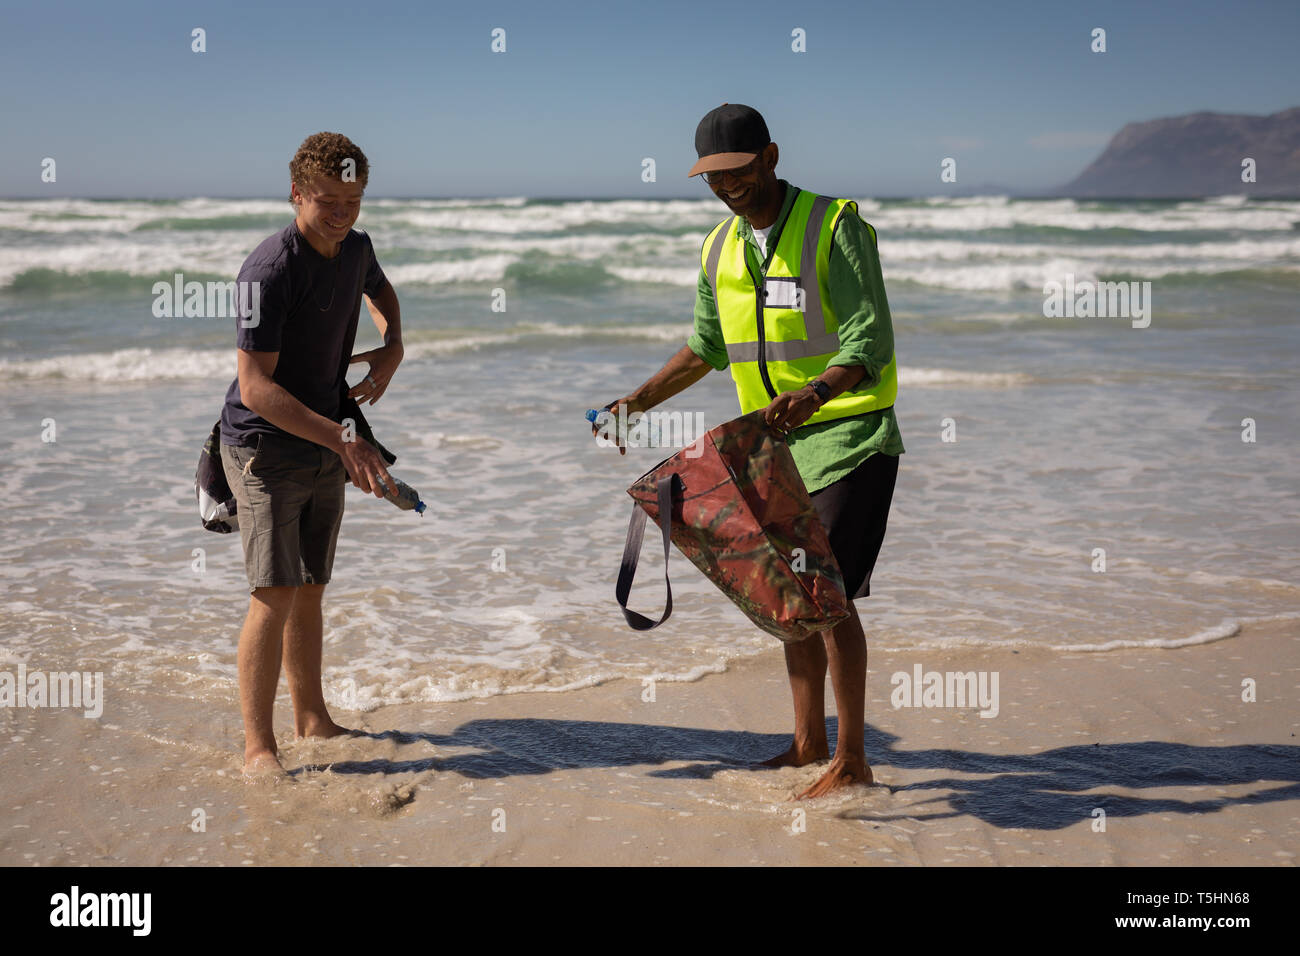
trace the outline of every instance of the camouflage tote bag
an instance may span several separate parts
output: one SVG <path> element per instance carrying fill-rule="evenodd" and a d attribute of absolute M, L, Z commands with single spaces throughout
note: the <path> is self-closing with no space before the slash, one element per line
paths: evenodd
<path fill-rule="evenodd" d="M 615 594 L 630 626 L 638 630 L 649 630 L 667 620 L 673 608 L 667 565 L 670 541 L 759 627 L 786 642 L 797 642 L 846 620 L 850 612 L 839 566 L 783 435 L 765 423 L 761 409 L 713 428 L 694 443 L 649 471 L 627 490 L 634 504 Z M 657 523 L 663 537 L 665 559 L 666 609 L 656 622 L 626 607 L 639 556 L 647 518 Z"/>

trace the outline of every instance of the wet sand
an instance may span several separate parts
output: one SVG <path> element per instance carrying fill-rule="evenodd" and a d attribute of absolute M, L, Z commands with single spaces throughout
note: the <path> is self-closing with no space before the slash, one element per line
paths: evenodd
<path fill-rule="evenodd" d="M 276 706 L 287 780 L 247 783 L 241 776 L 242 737 L 233 685 L 224 712 L 196 704 L 184 686 L 110 679 L 104 715 L 98 720 L 59 710 L 0 709 L 0 865 L 307 865 L 548 864 L 1295 865 L 1300 848 L 1300 643 L 1295 620 L 1251 625 L 1231 639 L 1190 647 L 1065 654 L 1037 650 L 871 651 L 867 750 L 877 783 L 800 804 L 788 799 L 817 779 L 823 767 L 769 770 L 754 765 L 788 745 L 790 702 L 780 647 L 695 682 L 646 685 L 624 679 L 577 691 L 509 695 L 447 704 L 409 704 L 335 716 L 366 735 L 325 741 L 291 741 L 287 693 Z M 998 672 L 999 714 L 984 719 L 975 708 L 891 707 L 892 673 L 922 670 Z M 1256 681 L 1256 702 L 1241 700 L 1246 677 Z"/>

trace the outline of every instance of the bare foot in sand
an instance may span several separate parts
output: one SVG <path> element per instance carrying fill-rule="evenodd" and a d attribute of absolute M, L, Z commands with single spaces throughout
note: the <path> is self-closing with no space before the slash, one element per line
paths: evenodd
<path fill-rule="evenodd" d="M 274 752 L 266 750 L 246 752 L 243 772 L 246 778 L 262 778 L 287 775 Z"/>
<path fill-rule="evenodd" d="M 823 741 L 818 745 L 801 745 L 797 742 L 793 743 L 787 751 L 762 762 L 761 766 L 774 767 L 800 767 L 812 763 L 828 759 L 830 755 L 827 742 Z"/>
<path fill-rule="evenodd" d="M 793 798 L 799 800 L 817 798 L 847 786 L 858 784 L 870 785 L 874 783 L 872 772 L 864 759 L 854 756 L 849 758 L 836 756 L 827 770 L 813 785 Z"/>
<path fill-rule="evenodd" d="M 297 723 L 295 730 L 296 736 L 300 738 L 312 737 L 319 738 L 329 738 L 356 734 L 353 730 L 339 725 L 326 715 L 322 717 L 310 716 Z"/>

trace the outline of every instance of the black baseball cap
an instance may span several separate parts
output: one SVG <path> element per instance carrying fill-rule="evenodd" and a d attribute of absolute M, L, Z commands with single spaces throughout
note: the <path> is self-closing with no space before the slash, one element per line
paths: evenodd
<path fill-rule="evenodd" d="M 697 127 L 694 142 L 699 159 L 688 174 L 688 178 L 699 174 L 746 166 L 771 140 L 767 125 L 759 112 L 746 105 L 725 103 L 704 116 Z"/>

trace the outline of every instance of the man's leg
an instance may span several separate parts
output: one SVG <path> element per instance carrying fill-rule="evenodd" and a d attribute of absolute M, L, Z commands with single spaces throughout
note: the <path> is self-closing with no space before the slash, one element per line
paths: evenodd
<path fill-rule="evenodd" d="M 824 692 L 828 660 L 826 646 L 821 635 L 815 635 L 798 642 L 784 644 L 785 659 L 793 698 L 795 717 L 795 730 L 793 743 L 788 750 L 764 762 L 768 766 L 801 766 L 830 757 L 825 727 Z"/>
<path fill-rule="evenodd" d="M 865 692 L 867 657 L 866 641 L 857 612 L 849 601 L 850 617 L 830 631 L 822 634 L 836 700 L 838 721 L 837 748 L 829 768 L 814 785 L 798 795 L 797 799 L 815 798 L 845 786 L 858 783 L 872 784 L 873 778 L 865 757 Z"/>
<path fill-rule="evenodd" d="M 868 596 L 870 579 L 883 540 L 898 467 L 898 456 L 873 454 L 857 466 L 849 475 L 810 495 L 845 580 L 850 616 L 833 629 L 822 633 L 821 668 L 809 677 L 816 685 L 817 702 L 823 692 L 824 674 L 828 664 L 838 712 L 837 749 L 829 767 L 812 787 L 800 794 L 799 798 L 817 797 L 849 784 L 874 782 L 865 758 L 865 693 L 867 658 L 866 640 L 853 600 Z M 796 688 L 796 733 L 801 724 L 799 692 Z M 795 674 L 791 669 L 791 682 L 795 687 Z M 817 715 L 821 724 L 821 709 L 818 703 Z"/>
<path fill-rule="evenodd" d="M 260 587 L 252 591 L 248 612 L 241 632 L 238 650 L 238 667 L 241 705 L 245 734 L 245 773 L 282 769 L 277 756 L 277 747 L 272 726 L 274 703 L 279 677 L 282 637 L 297 589 L 293 587 Z"/>
<path fill-rule="evenodd" d="M 323 638 L 322 601 L 325 584 L 305 584 L 298 588 L 284 629 L 283 662 L 293 702 L 296 736 L 332 737 L 349 732 L 330 718 L 323 698 L 322 675 L 322 648 Z"/>

